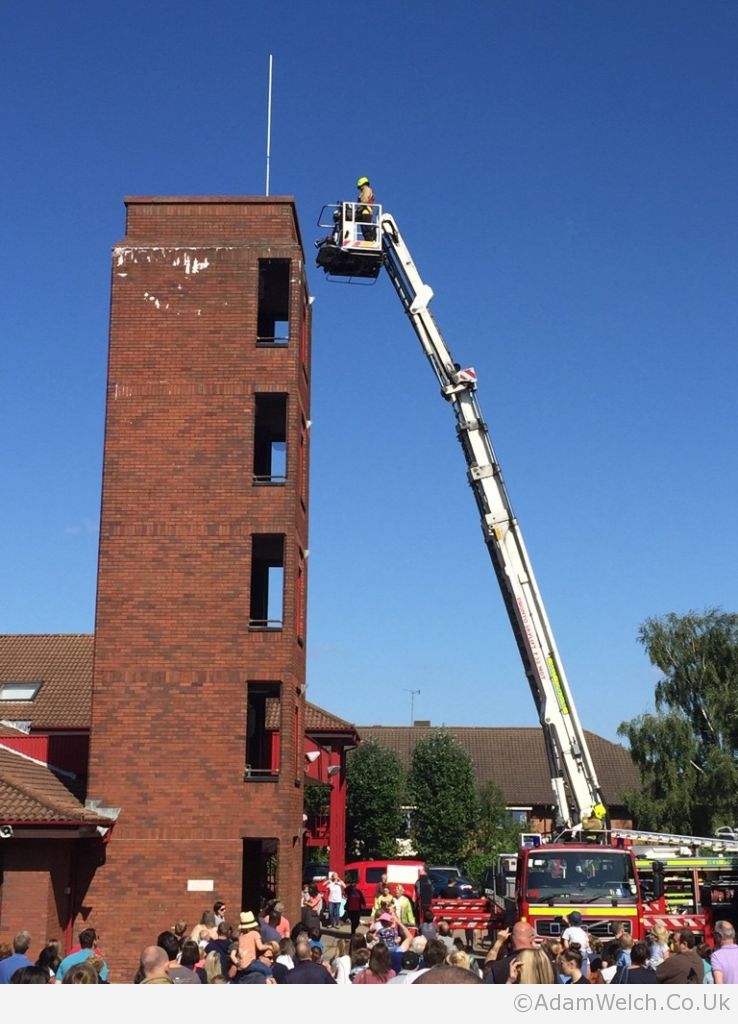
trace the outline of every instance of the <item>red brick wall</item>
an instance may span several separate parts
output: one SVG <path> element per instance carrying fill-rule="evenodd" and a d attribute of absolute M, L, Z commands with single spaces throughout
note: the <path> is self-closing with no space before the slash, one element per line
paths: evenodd
<path fill-rule="evenodd" d="M 89 921 L 103 933 L 115 976 L 132 975 L 141 949 L 179 916 L 193 924 L 216 897 L 227 901 L 234 920 L 240 908 L 243 837 L 272 837 L 279 840 L 278 890 L 292 919 L 297 913 L 300 886 L 303 753 L 302 713 L 296 730 L 295 701 L 301 706 L 306 656 L 294 616 L 299 553 L 307 548 L 307 512 L 299 491 L 298 453 L 302 418 L 309 419 L 309 367 L 301 362 L 301 323 L 309 316 L 303 260 L 293 202 L 276 199 L 128 201 L 127 237 L 113 251 L 110 345 L 97 606 L 89 796 L 122 810 L 110 844 L 85 896 Z M 282 682 L 281 772 L 277 783 L 244 781 L 247 679 Z M 285 534 L 284 628 L 278 632 L 252 632 L 248 625 L 252 533 Z M 255 392 L 288 393 L 288 468 L 285 486 L 253 486 L 252 471 Z M 258 259 L 291 259 L 290 342 L 286 348 L 256 348 Z M 188 894 L 187 879 L 212 879 L 214 893 Z"/>
<path fill-rule="evenodd" d="M 33 938 L 29 952 L 31 959 L 36 958 L 48 939 L 65 939 L 64 930 L 68 917 L 71 883 L 70 860 L 78 844 L 61 839 L 17 839 L 5 844 L 2 850 L 2 883 L 0 887 L 0 941 L 10 941 L 17 932 L 27 929 Z"/>

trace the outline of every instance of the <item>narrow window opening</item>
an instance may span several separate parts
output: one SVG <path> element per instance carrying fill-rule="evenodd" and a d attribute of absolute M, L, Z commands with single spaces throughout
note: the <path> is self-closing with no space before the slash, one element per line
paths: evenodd
<path fill-rule="evenodd" d="M 259 259 L 259 281 L 257 323 L 257 346 L 286 346 L 289 341 L 289 307 L 290 261 L 283 259 Z"/>
<path fill-rule="evenodd" d="M 295 761 L 294 767 L 295 773 L 295 785 L 299 786 L 302 782 L 303 772 L 303 756 L 305 740 L 301 726 L 302 688 L 296 688 L 294 698 L 294 729 L 293 746 Z"/>
<path fill-rule="evenodd" d="M 307 424 L 305 418 L 301 417 L 300 447 L 299 450 L 299 479 L 298 477 L 300 500 L 303 508 L 307 510 L 307 492 L 308 476 L 307 453 Z"/>
<path fill-rule="evenodd" d="M 255 416 L 253 478 L 256 484 L 282 484 L 286 482 L 287 464 L 287 444 L 286 439 L 287 417 L 287 394 L 268 394 L 255 395 Z"/>
<path fill-rule="evenodd" d="M 305 611 L 304 588 L 304 553 L 300 550 L 299 554 L 295 596 L 295 620 L 297 639 L 298 643 L 304 646 L 305 630 Z"/>
<path fill-rule="evenodd" d="M 309 330 L 308 307 L 304 305 L 302 320 L 300 326 L 300 353 L 301 365 L 307 379 L 307 371 L 309 359 Z"/>
<path fill-rule="evenodd" d="M 278 630 L 283 628 L 284 597 L 284 535 L 255 534 L 252 539 L 252 554 L 250 600 L 250 629 Z"/>
<path fill-rule="evenodd" d="M 245 760 L 245 778 L 249 780 L 264 781 L 274 781 L 279 777 L 280 754 L 281 708 L 280 694 L 281 684 L 277 682 L 249 681 L 247 685 L 247 730 Z"/>
<path fill-rule="evenodd" d="M 257 908 L 263 905 L 267 894 L 278 892 L 279 844 L 276 838 L 247 837 L 242 839 L 242 884 L 240 906 Z"/>

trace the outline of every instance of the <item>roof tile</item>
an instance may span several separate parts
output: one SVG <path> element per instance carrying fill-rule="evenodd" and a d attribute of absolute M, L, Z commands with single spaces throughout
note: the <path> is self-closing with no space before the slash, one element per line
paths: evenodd
<path fill-rule="evenodd" d="M 110 827 L 111 821 L 86 808 L 70 791 L 66 784 L 73 784 L 73 780 L 64 781 L 65 777 L 46 766 L 38 763 L 0 745 L 0 822 L 24 823 L 35 824 L 47 822 L 78 822 L 82 824 L 105 824 Z"/>
<path fill-rule="evenodd" d="M 316 732 L 331 732 L 356 733 L 356 727 L 351 723 L 307 701 L 305 707 L 305 730 Z"/>
<path fill-rule="evenodd" d="M 0 682 L 42 681 L 43 685 L 33 701 L 0 701 L 0 718 L 6 721 L 31 721 L 33 729 L 78 728 L 89 727 L 91 716 L 92 670 L 94 634 L 37 635 L 21 634 L 0 635 Z"/>

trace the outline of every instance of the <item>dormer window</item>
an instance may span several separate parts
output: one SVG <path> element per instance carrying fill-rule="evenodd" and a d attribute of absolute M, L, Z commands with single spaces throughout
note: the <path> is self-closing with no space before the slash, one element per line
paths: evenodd
<path fill-rule="evenodd" d="M 42 685 L 42 681 L 21 681 L 16 682 L 0 682 L 0 701 L 7 702 L 29 702 L 35 699 Z"/>

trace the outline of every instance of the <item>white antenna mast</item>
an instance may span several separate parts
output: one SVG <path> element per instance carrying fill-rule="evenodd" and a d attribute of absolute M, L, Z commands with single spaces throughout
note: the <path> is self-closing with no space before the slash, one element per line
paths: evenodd
<path fill-rule="evenodd" d="M 272 99 L 272 77 L 273 57 L 270 53 L 269 58 L 268 88 L 267 134 L 266 155 L 266 185 L 265 193 L 268 197 L 270 193 L 270 160 L 271 138 L 271 121 Z"/>
<path fill-rule="evenodd" d="M 414 689 L 404 688 L 406 692 L 410 693 L 410 725 L 412 726 L 414 722 L 414 697 L 421 693 L 420 689 Z"/>

